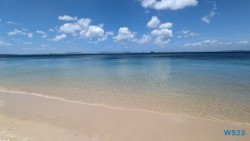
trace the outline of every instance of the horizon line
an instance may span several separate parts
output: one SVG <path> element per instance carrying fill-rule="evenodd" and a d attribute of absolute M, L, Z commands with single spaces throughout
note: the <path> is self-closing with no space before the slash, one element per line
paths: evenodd
<path fill-rule="evenodd" d="M 28 54 L 24 53 L 25 54 L 11 53 L 6 53 L 0 54 L 0 56 L 6 56 L 10 55 L 17 56 L 34 55 L 93 55 L 116 54 L 156 54 L 179 53 L 224 53 L 229 52 L 233 53 L 245 52 L 250 52 L 250 50 L 221 50 L 219 51 L 169 51 L 159 52 L 155 51 L 141 52 L 132 52 L 128 51 L 114 52 L 104 52 L 89 53 L 83 52 L 73 52 L 57 53 L 32 53 Z"/>

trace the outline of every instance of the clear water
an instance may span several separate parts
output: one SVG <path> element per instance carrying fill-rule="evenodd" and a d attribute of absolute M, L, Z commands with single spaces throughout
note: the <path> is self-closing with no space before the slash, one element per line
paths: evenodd
<path fill-rule="evenodd" d="M 168 54 L 129 54 L 97 55 L 76 55 L 24 56 L 0 56 L 0 89 L 6 89 L 16 91 L 22 91 L 58 97 L 76 101 L 98 104 L 103 104 L 116 107 L 142 109 L 160 112 L 166 112 L 182 114 L 186 114 L 197 117 L 218 119 L 249 124 L 250 120 L 250 53 L 170 53 Z"/>

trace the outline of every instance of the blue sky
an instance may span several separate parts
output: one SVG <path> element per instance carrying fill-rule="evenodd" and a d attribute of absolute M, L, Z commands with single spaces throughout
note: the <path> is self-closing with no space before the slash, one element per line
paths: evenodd
<path fill-rule="evenodd" d="M 0 54 L 5 53 L 18 53 L 22 54 L 37 53 L 54 53 L 77 52 L 93 53 L 98 52 L 119 52 L 126 51 L 137 52 L 160 51 L 207 51 L 230 50 L 250 50 L 250 7 L 250 1 L 248 0 L 182 0 L 83 0 L 42 0 L 38 1 L 30 0 L 1 0 L 0 5 Z"/>

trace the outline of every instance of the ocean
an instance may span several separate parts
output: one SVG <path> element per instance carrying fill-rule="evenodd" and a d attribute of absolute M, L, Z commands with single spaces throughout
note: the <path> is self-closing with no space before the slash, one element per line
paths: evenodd
<path fill-rule="evenodd" d="M 200 118 L 216 119 L 244 124 L 250 124 L 250 52 L 204 52 L 202 53 L 163 53 L 141 54 L 99 54 L 71 55 L 67 54 L 63 55 L 0 55 L 0 90 L 5 91 L 25 93 L 31 93 L 60 98 L 73 101 L 94 104 L 104 105 L 112 107 L 145 110 L 164 113 L 184 114 Z"/>

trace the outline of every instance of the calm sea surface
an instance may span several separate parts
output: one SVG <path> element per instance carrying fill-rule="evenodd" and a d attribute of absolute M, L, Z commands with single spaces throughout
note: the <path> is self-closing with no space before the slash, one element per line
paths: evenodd
<path fill-rule="evenodd" d="M 15 56 L 0 56 L 0 90 L 19 91 L 35 93 L 89 103 L 100 104 L 116 107 L 139 109 L 143 109 L 152 111 L 182 114 L 186 114 L 197 117 L 225 120 L 246 124 L 250 124 L 250 53 L 170 53 L 166 54 L 129 54 L 97 55 L 71 55 Z"/>

